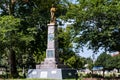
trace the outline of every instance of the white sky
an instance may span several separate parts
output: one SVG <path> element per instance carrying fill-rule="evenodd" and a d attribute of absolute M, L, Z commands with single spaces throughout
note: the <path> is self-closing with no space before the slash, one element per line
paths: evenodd
<path fill-rule="evenodd" d="M 100 54 L 101 52 L 102 54 L 102 50 L 101 50 L 96 54 L 92 52 L 94 51 L 90 50 L 88 50 L 85 46 L 83 49 L 83 53 L 81 50 L 79 54 L 82 58 L 83 57 L 88 58 L 89 56 L 92 60 L 93 58 L 95 61 Z"/>

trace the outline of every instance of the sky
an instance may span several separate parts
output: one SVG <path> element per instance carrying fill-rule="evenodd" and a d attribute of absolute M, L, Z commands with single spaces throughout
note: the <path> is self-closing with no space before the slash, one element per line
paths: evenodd
<path fill-rule="evenodd" d="M 81 51 L 78 53 L 81 57 L 90 58 L 94 60 L 98 59 L 96 58 L 104 51 L 100 50 L 98 53 L 97 51 L 97 54 L 93 52 L 93 51 L 89 49 L 89 51 L 85 46 L 83 49 L 83 52 Z"/>

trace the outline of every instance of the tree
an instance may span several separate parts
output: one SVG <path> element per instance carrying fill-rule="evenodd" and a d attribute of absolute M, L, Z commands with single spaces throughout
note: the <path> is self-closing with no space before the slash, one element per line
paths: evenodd
<path fill-rule="evenodd" d="M 97 51 L 101 48 L 104 48 L 105 50 L 114 51 L 120 51 L 120 46 L 119 48 L 120 42 L 119 44 L 120 40 L 120 16 L 119 18 L 120 12 L 120 5 L 119 0 L 76 0 L 79 1 L 75 4 L 68 4 L 68 10 L 65 18 L 67 19 L 71 19 L 75 21 L 74 24 L 74 28 L 76 32 L 75 35 L 77 36 L 75 40 L 76 43 L 78 43 L 78 45 L 82 45 L 79 47 L 81 47 L 86 44 L 88 44 L 87 45 L 89 49 L 94 49 L 92 50 Z"/>
<path fill-rule="evenodd" d="M 65 28 L 59 28 L 58 31 L 58 37 L 57 35 L 58 39 L 59 53 L 60 58 L 60 62 L 64 62 L 72 56 L 75 55 L 75 54 L 72 48 L 73 48 L 72 39 L 73 36 L 71 35 L 75 32 L 73 31 L 72 30 L 72 26 L 68 26 L 65 30 Z"/>
<path fill-rule="evenodd" d="M 61 28 L 61 26 L 58 30 L 58 37 L 57 35 L 58 39 L 59 53 L 60 58 L 60 62 L 65 64 L 72 68 L 73 68 L 77 69 L 82 68 L 85 63 L 84 59 L 82 58 L 78 55 L 77 55 L 73 49 L 73 44 L 74 46 L 73 41 L 74 35 L 73 35 L 75 31 L 74 32 L 73 26 L 69 25 L 65 28 Z"/>
<path fill-rule="evenodd" d="M 1 24 L 0 29 L 0 33 L 1 31 L 0 36 L 1 37 L 0 41 L 3 45 L 5 47 L 1 49 L 5 50 L 5 48 L 9 50 L 10 54 L 9 55 L 8 53 L 9 57 L 10 71 L 12 76 L 15 77 L 17 76 L 16 62 L 15 51 L 14 50 L 17 44 L 16 44 L 18 39 L 19 39 L 18 35 L 17 34 L 18 28 L 17 28 L 20 24 L 20 19 L 16 18 L 15 18 L 12 16 L 4 16 L 0 18 L 0 26 Z"/>
<path fill-rule="evenodd" d="M 112 56 L 108 54 L 104 53 L 103 53 L 101 54 L 100 54 L 95 62 L 95 66 L 101 66 L 105 68 L 103 69 L 110 69 L 110 67 L 108 67 L 108 61 L 112 59 Z M 109 64 L 110 64 L 110 63 L 109 62 Z"/>
<path fill-rule="evenodd" d="M 101 53 L 103 54 L 100 54 L 100 56 L 98 56 L 97 60 L 95 62 L 95 66 L 103 66 L 105 70 L 106 69 L 109 70 L 113 70 L 114 68 L 118 69 L 119 72 L 120 64 L 120 56 L 119 55 L 113 56 L 110 55 L 105 53 Z"/>
<path fill-rule="evenodd" d="M 10 53 L 9 59 L 12 59 L 9 61 L 12 68 L 10 72 L 15 74 L 16 73 L 12 72 L 13 67 L 15 69 L 13 66 L 17 67 L 18 68 L 22 68 L 24 67 L 29 68 L 31 65 L 33 69 L 35 67 L 35 63 L 40 63 L 43 59 L 45 55 L 47 40 L 47 25 L 49 22 L 50 18 L 50 14 L 49 10 L 50 10 L 52 4 L 61 4 L 61 0 L 45 0 L 47 1 L 41 0 L 2 0 L 0 3 L 0 8 L 2 11 L 1 10 L 0 16 L 6 16 L 6 17 L 3 17 L 8 20 L 6 21 L 5 20 L 2 22 L 7 22 L 9 19 L 9 17 L 7 16 L 5 15 L 11 15 L 15 17 L 13 18 L 19 18 L 20 20 L 20 26 L 15 28 L 16 30 L 11 31 L 11 36 L 6 36 L 5 40 L 8 41 L 8 39 L 10 44 L 15 44 L 11 46 L 13 47 L 11 48 L 6 48 L 8 45 L 6 41 L 6 44 L 3 43 L 3 36 L 0 36 L 1 42 L 0 40 L 1 45 L 0 49 L 1 55 L 3 51 L 5 53 L 4 49 L 9 55 Z M 58 17 L 58 16 L 63 14 L 66 12 L 62 12 L 65 10 L 65 4 L 64 6 L 60 5 L 57 5 L 57 9 L 58 9 L 56 16 Z M 12 62 L 16 62 L 18 63 L 16 66 L 12 64 Z M 11 23 L 15 23 L 15 20 L 11 20 Z M 10 29 L 15 29 L 13 28 L 15 27 L 9 26 Z M 4 25 L 5 30 L 7 30 L 6 25 Z M 6 34 L 5 32 L 1 35 L 5 35 Z M 9 38 L 13 40 L 10 41 Z M 18 58 L 17 59 L 17 60 L 14 59 Z M 13 26 L 15 26 L 14 24 Z"/>
<path fill-rule="evenodd" d="M 108 58 L 107 65 L 109 68 L 110 69 L 114 69 L 114 68 L 118 69 L 118 73 L 119 72 L 120 64 L 120 55 L 115 55 L 117 56 L 112 56 L 111 60 L 110 58 L 109 60 Z"/>
<path fill-rule="evenodd" d="M 112 68 L 107 65 L 109 64 L 108 61 L 112 59 L 111 55 L 108 54 L 104 52 L 105 53 L 100 54 L 100 56 L 98 56 L 97 60 L 95 62 L 95 66 L 99 66 L 103 67 L 103 75 L 104 77 L 104 73 L 106 69 L 109 70 Z"/>
<path fill-rule="evenodd" d="M 86 58 L 85 60 L 86 64 L 88 64 L 87 68 L 91 70 L 92 70 L 92 69 L 94 65 L 93 60 L 90 58 Z"/>
<path fill-rule="evenodd" d="M 66 63 L 69 67 L 77 69 L 83 68 L 83 67 L 85 64 L 85 60 L 81 57 L 77 55 L 75 55 L 70 57 L 69 57 L 67 61 L 66 59 Z"/>

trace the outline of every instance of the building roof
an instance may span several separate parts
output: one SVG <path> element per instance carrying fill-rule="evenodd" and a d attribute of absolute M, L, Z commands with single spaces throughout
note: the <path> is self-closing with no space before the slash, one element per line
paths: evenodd
<path fill-rule="evenodd" d="M 95 66 L 91 69 L 94 70 L 103 70 L 103 67 L 101 66 Z"/>

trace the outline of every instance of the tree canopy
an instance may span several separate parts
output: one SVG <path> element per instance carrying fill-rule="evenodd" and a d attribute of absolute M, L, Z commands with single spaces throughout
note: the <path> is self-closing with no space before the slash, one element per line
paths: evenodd
<path fill-rule="evenodd" d="M 107 51 L 119 51 L 120 49 L 119 45 L 120 45 L 119 37 L 120 31 L 120 1 L 118 0 L 77 0 L 77 3 L 75 4 L 68 4 L 68 8 L 66 16 L 64 17 L 63 18 L 67 19 L 66 20 L 70 19 L 74 20 L 74 28 L 76 32 L 76 34 L 75 32 L 76 38 L 75 37 L 74 41 L 79 44 L 77 45 L 81 47 L 86 44 L 89 49 L 94 49 L 92 50 L 97 51 L 101 48 L 102 48 Z"/>
<path fill-rule="evenodd" d="M 13 75 L 17 74 L 17 72 L 16 68 L 18 69 L 20 68 L 21 70 L 24 66 L 26 69 L 31 68 L 35 68 L 35 64 L 40 64 L 40 62 L 44 59 L 45 55 L 46 48 L 47 42 L 47 24 L 49 23 L 50 19 L 50 9 L 52 4 L 55 4 L 58 10 L 56 15 L 57 17 L 64 14 L 66 9 L 64 4 L 60 2 L 62 1 L 60 0 L 20 0 L 4 0 L 0 1 L 0 23 L 0 44 L 1 42 L 0 49 L 0 54 L 1 54 L 0 58 L 2 62 L 4 63 L 0 62 L 1 64 L 0 65 L 10 65 L 6 67 L 8 67 L 11 73 L 11 77 L 16 77 Z"/>
<path fill-rule="evenodd" d="M 69 25 L 65 28 L 58 28 L 58 32 L 59 36 L 58 34 L 58 40 L 59 50 L 60 62 L 65 64 L 72 68 L 78 69 L 82 68 L 85 64 L 85 60 L 83 58 L 76 54 L 74 50 L 73 51 L 73 47 L 74 43 L 73 45 L 74 32 L 75 32 L 73 28 L 73 26 Z"/>
<path fill-rule="evenodd" d="M 106 70 L 106 68 L 109 69 L 111 67 L 107 67 L 109 66 L 107 65 L 111 63 L 107 63 L 109 62 L 107 61 L 112 59 L 112 56 L 108 54 L 104 53 L 103 53 L 101 54 L 100 54 L 95 62 L 95 66 L 101 66 L 105 68 Z"/>
<path fill-rule="evenodd" d="M 95 51 L 95 52 L 102 48 L 107 51 L 120 51 L 120 46 L 119 48 L 120 42 L 120 1 L 118 0 L 77 0 L 77 2 L 76 3 L 72 3 L 67 0 L 14 0 L 2 0 L 0 3 L 0 11 L 1 9 L 0 18 L 0 52 L 1 56 L 0 56 L 2 61 L 5 60 L 9 59 L 9 61 L 10 69 L 21 68 L 25 67 L 26 68 L 34 68 L 36 64 L 40 64 L 43 59 L 44 59 L 46 50 L 47 40 L 47 25 L 50 21 L 50 9 L 52 4 L 56 4 L 55 5 L 57 9 L 56 13 L 57 21 L 59 24 L 60 22 L 59 18 L 61 18 L 72 23 L 73 20 L 73 24 L 70 25 L 65 28 L 59 28 L 58 33 L 58 38 L 60 61 L 61 62 L 68 65 L 73 68 L 79 68 L 83 66 L 85 64 L 84 59 L 79 56 L 75 54 L 74 47 L 75 45 L 76 49 L 82 48 L 85 45 L 87 45 L 88 49 L 91 49 Z M 107 66 L 108 63 L 103 63 L 109 58 L 111 62 L 111 64 L 113 64 L 112 62 L 116 61 L 115 59 L 119 60 L 119 57 L 113 58 L 106 54 L 101 54 L 102 57 L 98 57 L 97 61 L 96 65 L 101 65 L 105 67 L 106 68 L 110 66 L 115 67 L 111 65 Z M 116 68 L 119 68 L 119 63 L 118 63 L 114 65 L 117 66 Z M 1 63 L 1 65 L 7 63 L 5 62 Z M 8 56 L 8 58 L 7 58 L 3 56 Z M 18 63 L 17 65 L 13 63 Z"/>
<path fill-rule="evenodd" d="M 100 54 L 95 62 L 94 66 L 95 65 L 96 66 L 100 66 L 105 67 L 103 68 L 109 70 L 118 69 L 119 72 L 120 64 L 120 55 L 119 54 L 114 56 L 109 55 L 111 54 L 101 53 L 103 54 Z"/>

